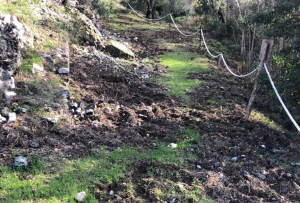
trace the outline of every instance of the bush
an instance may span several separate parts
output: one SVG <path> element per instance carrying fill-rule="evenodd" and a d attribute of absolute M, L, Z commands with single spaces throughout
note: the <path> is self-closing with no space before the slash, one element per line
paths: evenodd
<path fill-rule="evenodd" d="M 99 1 L 96 8 L 98 11 L 100 15 L 107 17 L 114 13 L 115 2 L 112 0 L 99 0 Z"/>

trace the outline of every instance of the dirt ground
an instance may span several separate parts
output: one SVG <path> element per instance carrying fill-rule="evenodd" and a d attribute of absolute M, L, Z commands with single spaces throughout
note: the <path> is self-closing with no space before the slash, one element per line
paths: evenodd
<path fill-rule="evenodd" d="M 144 79 L 132 71 L 117 69 L 108 60 L 101 63 L 78 56 L 73 49 L 70 78 L 64 78 L 75 90 L 76 94 L 71 96 L 74 101 L 90 107 L 98 106 L 98 111 L 93 115 L 82 118 L 69 114 L 73 123 L 65 126 L 39 125 L 32 125 L 31 117 L 25 115 L 20 127 L 16 128 L 13 124 L 3 124 L 0 129 L 0 154 L 6 154 L 5 158 L 1 158 L 2 163 L 10 163 L 13 158 L 12 148 L 19 152 L 24 152 L 29 155 L 33 153 L 46 154 L 50 151 L 57 151 L 74 156 L 82 157 L 87 155 L 91 149 L 101 145 L 114 147 L 133 146 L 151 147 L 154 139 L 167 143 L 175 142 L 178 138 L 180 130 L 187 127 L 198 129 L 204 141 L 195 145 L 195 149 L 199 158 L 195 160 L 187 160 L 188 164 L 187 168 L 181 168 L 175 165 L 163 164 L 159 166 L 162 170 L 178 172 L 178 176 L 170 176 L 172 181 L 179 181 L 191 188 L 195 180 L 202 182 L 200 189 L 208 197 L 220 202 L 300 202 L 300 190 L 295 184 L 300 185 L 300 166 L 290 164 L 299 162 L 299 140 L 290 133 L 283 133 L 275 130 L 259 122 L 247 121 L 243 119 L 246 105 L 249 98 L 249 89 L 245 89 L 241 80 L 232 77 L 221 68 L 218 78 L 210 77 L 208 73 L 193 74 L 188 77 L 205 81 L 205 85 L 201 85 L 190 93 L 191 100 L 189 105 L 179 98 L 169 95 L 165 87 L 151 80 Z M 148 167 L 155 167 L 155 163 L 148 161 L 140 161 L 127 168 L 134 171 L 133 175 L 121 178 L 120 182 L 96 186 L 108 191 L 112 189 L 121 191 L 123 182 L 130 182 L 137 186 L 135 198 L 128 194 L 119 194 L 123 202 L 140 202 L 141 198 L 149 202 L 163 202 L 154 196 L 151 188 L 164 187 L 161 183 L 144 179 Z M 175 43 L 194 44 L 190 39 L 179 37 L 171 37 L 178 33 L 174 30 L 161 30 L 151 35 L 145 35 L 146 31 L 126 32 L 120 33 L 121 36 L 132 39 L 137 36 L 140 40 L 133 43 L 135 53 L 142 53 L 146 50 L 149 57 L 158 62 L 157 56 L 166 52 L 166 48 L 159 46 L 155 43 L 161 35 Z M 94 192 L 100 202 L 108 202 L 111 198 L 108 194 L 104 196 Z M 194 202 L 182 196 L 174 202 Z M 150 186 L 147 191 L 139 185 L 142 180 Z M 35 148 L 30 144 L 32 141 L 39 142 L 39 147 Z M 189 48 L 193 50 L 204 55 L 204 50 Z M 105 104 L 98 101 L 103 94 L 105 100 Z M 25 101 L 17 100 L 12 101 L 22 105 Z M 164 173 L 158 173 L 157 176 L 165 177 Z M 211 65 L 215 66 L 216 61 L 211 61 Z M 157 68 L 155 74 L 160 74 Z M 215 67 L 211 72 L 215 74 Z M 217 101 L 211 103 L 207 100 Z M 196 166 L 201 165 L 201 170 Z M 159 67 L 165 71 L 169 70 Z M 114 110 L 120 108 L 118 112 Z"/>

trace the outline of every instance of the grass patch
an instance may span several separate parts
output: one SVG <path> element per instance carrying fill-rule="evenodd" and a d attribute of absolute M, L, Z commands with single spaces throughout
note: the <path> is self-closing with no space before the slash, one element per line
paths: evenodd
<path fill-rule="evenodd" d="M 182 131 L 185 135 L 184 140 L 179 140 L 179 147 L 175 149 L 167 147 L 166 144 L 158 143 L 155 148 L 151 149 L 137 148 L 131 148 L 127 147 L 113 151 L 109 151 L 106 147 L 99 149 L 92 150 L 89 157 L 70 160 L 61 157 L 57 157 L 54 161 L 47 161 L 38 157 L 34 156 L 28 158 L 29 166 L 25 169 L 12 169 L 7 166 L 0 168 L 0 186 L 1 190 L 0 199 L 1 202 L 39 202 L 44 203 L 49 202 L 75 202 L 74 197 L 78 192 L 83 191 L 87 192 L 88 196 L 86 202 L 97 202 L 93 194 L 95 188 L 94 183 L 99 181 L 105 183 L 118 182 L 121 177 L 125 177 L 126 173 L 130 173 L 126 168 L 139 161 L 143 161 L 147 160 L 154 163 L 169 164 L 174 164 L 183 167 L 185 159 L 195 157 L 192 153 L 186 153 L 185 148 L 190 146 L 191 141 L 201 142 L 201 138 L 198 131 L 190 129 L 186 129 Z M 156 170 L 152 170 L 153 177 Z M 151 176 L 151 171 L 148 172 Z"/>
<path fill-rule="evenodd" d="M 33 64 L 34 63 L 41 65 L 42 65 L 43 61 L 43 60 L 36 51 L 32 50 L 25 50 L 27 51 L 22 51 L 22 56 L 23 60 L 21 65 L 22 66 L 18 67 L 17 72 L 23 75 L 28 76 L 30 74 L 32 74 Z"/>
<path fill-rule="evenodd" d="M 187 128 L 182 131 L 182 132 L 184 136 L 183 139 L 179 140 L 178 145 L 178 147 L 184 149 L 182 148 L 187 148 L 191 147 L 196 144 L 194 143 L 199 143 L 203 142 L 203 138 L 199 135 L 199 131 L 193 129 Z"/>
<path fill-rule="evenodd" d="M 272 120 L 266 116 L 262 113 L 257 111 L 258 110 L 253 109 L 251 112 L 249 119 L 252 121 L 264 123 L 263 124 L 278 131 L 283 132 L 285 131 L 283 127 L 283 126 L 280 125 L 276 123 Z"/>
<path fill-rule="evenodd" d="M 195 79 L 187 79 L 188 74 L 194 72 L 196 73 L 209 71 L 207 64 L 208 61 L 206 57 L 199 55 L 196 53 L 189 52 L 182 49 L 176 48 L 172 48 L 173 52 L 165 54 L 160 57 L 160 63 L 165 66 L 168 66 L 167 72 L 163 77 L 158 80 L 171 88 L 171 94 L 182 97 L 188 100 L 188 96 L 186 94 L 186 90 L 190 91 L 192 89 L 198 86 L 202 82 Z"/>

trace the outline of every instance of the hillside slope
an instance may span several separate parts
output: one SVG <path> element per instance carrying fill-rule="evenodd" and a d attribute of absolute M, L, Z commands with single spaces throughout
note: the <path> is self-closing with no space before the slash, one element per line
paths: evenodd
<path fill-rule="evenodd" d="M 3 23 L 6 14 L 13 14 L 19 22 L 26 26 L 31 32 L 26 38 L 30 43 L 19 51 L 14 48 L 18 55 L 8 55 L 13 62 L 2 62 L 1 72 L 8 73 L 14 78 L 15 88 L 4 86 L 2 91 L 14 91 L 17 95 L 7 98 L 2 95 L 0 106 L 2 118 L 8 119 L 15 112 L 17 121 L 0 123 L 0 202 L 76 202 L 75 195 L 82 191 L 88 193 L 85 202 L 296 202 L 300 199 L 300 190 L 299 141 L 274 121 L 257 110 L 253 114 L 250 121 L 244 121 L 243 117 L 249 94 L 249 90 L 243 88 L 242 80 L 233 78 L 222 69 L 216 78 L 216 62 L 210 59 L 203 46 L 199 47 L 199 38 L 185 38 L 179 35 L 177 31 L 164 22 L 149 23 L 133 15 L 124 7 L 119 4 L 115 15 L 109 18 L 102 18 L 90 4 L 82 1 L 79 5 L 64 5 L 55 1 L 9 1 L 0 3 L 1 18 Z M 27 158 L 28 167 L 14 167 L 14 159 L 20 155 Z M 227 48 L 212 39 L 208 39 L 209 46 L 214 50 Z M 18 43 L 22 40 L 11 35 L 9 39 L 5 38 L 8 45 Z M 122 48 L 113 47 L 114 42 L 122 43 Z M 12 18 L 6 18 L 12 26 Z M 130 50 L 135 54 L 134 58 Z"/>

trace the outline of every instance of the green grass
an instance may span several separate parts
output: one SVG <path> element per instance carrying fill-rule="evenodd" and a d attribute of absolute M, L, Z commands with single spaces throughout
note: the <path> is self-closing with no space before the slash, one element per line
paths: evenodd
<path fill-rule="evenodd" d="M 167 72 L 163 77 L 158 80 L 171 88 L 171 94 L 182 97 L 188 100 L 188 96 L 186 94 L 186 90 L 190 91 L 191 90 L 200 85 L 201 81 L 194 79 L 187 79 L 188 73 L 196 73 L 210 71 L 207 65 L 208 59 L 204 56 L 199 55 L 196 53 L 189 52 L 183 49 L 177 48 L 172 46 L 172 52 L 165 54 L 160 57 L 160 63 L 165 66 L 168 66 Z"/>
<path fill-rule="evenodd" d="M 37 52 L 31 49 L 29 49 L 25 51 L 22 51 L 22 63 L 20 67 L 18 67 L 17 72 L 23 74 L 21 75 L 29 76 L 27 75 L 32 74 L 33 64 L 34 63 L 41 65 L 42 65 L 43 61 L 43 57 L 42 59 Z"/>
<path fill-rule="evenodd" d="M 199 131 L 198 131 L 194 129 L 187 128 L 182 131 L 184 138 L 178 141 L 178 147 L 183 149 L 185 148 L 189 148 L 191 147 L 196 143 L 194 142 L 199 143 L 203 142 L 203 138 L 199 135 Z"/>
<path fill-rule="evenodd" d="M 251 112 L 249 119 L 252 121 L 260 122 L 267 126 L 269 126 L 269 127 L 279 131 L 282 132 L 286 131 L 282 128 L 284 127 L 276 123 L 272 120 L 266 116 L 262 113 L 257 111 L 258 110 L 253 109 Z"/>
<path fill-rule="evenodd" d="M 149 161 L 164 164 L 174 164 L 183 167 L 185 159 L 195 157 L 191 152 L 187 153 L 185 149 L 191 146 L 191 141 L 201 142 L 201 138 L 198 131 L 190 129 L 185 129 L 182 133 L 186 136 L 178 142 L 179 147 L 175 149 L 167 147 L 167 144 L 157 143 L 156 147 L 152 149 L 146 149 L 137 147 L 133 148 L 125 147 L 111 152 L 105 148 L 91 150 L 90 157 L 75 159 L 66 159 L 58 156 L 55 161 L 50 162 L 44 159 L 34 156 L 28 158 L 29 166 L 25 169 L 15 169 L 5 166 L 0 169 L 0 186 L 1 190 L 0 199 L 1 202 L 39 202 L 43 203 L 58 202 L 75 202 L 74 197 L 78 192 L 85 191 L 88 195 L 86 202 L 97 202 L 93 194 L 95 188 L 94 183 L 99 182 L 108 183 L 113 182 L 117 182 L 128 173 L 127 167 L 139 161 Z M 147 172 L 155 177 L 155 170 Z"/>

